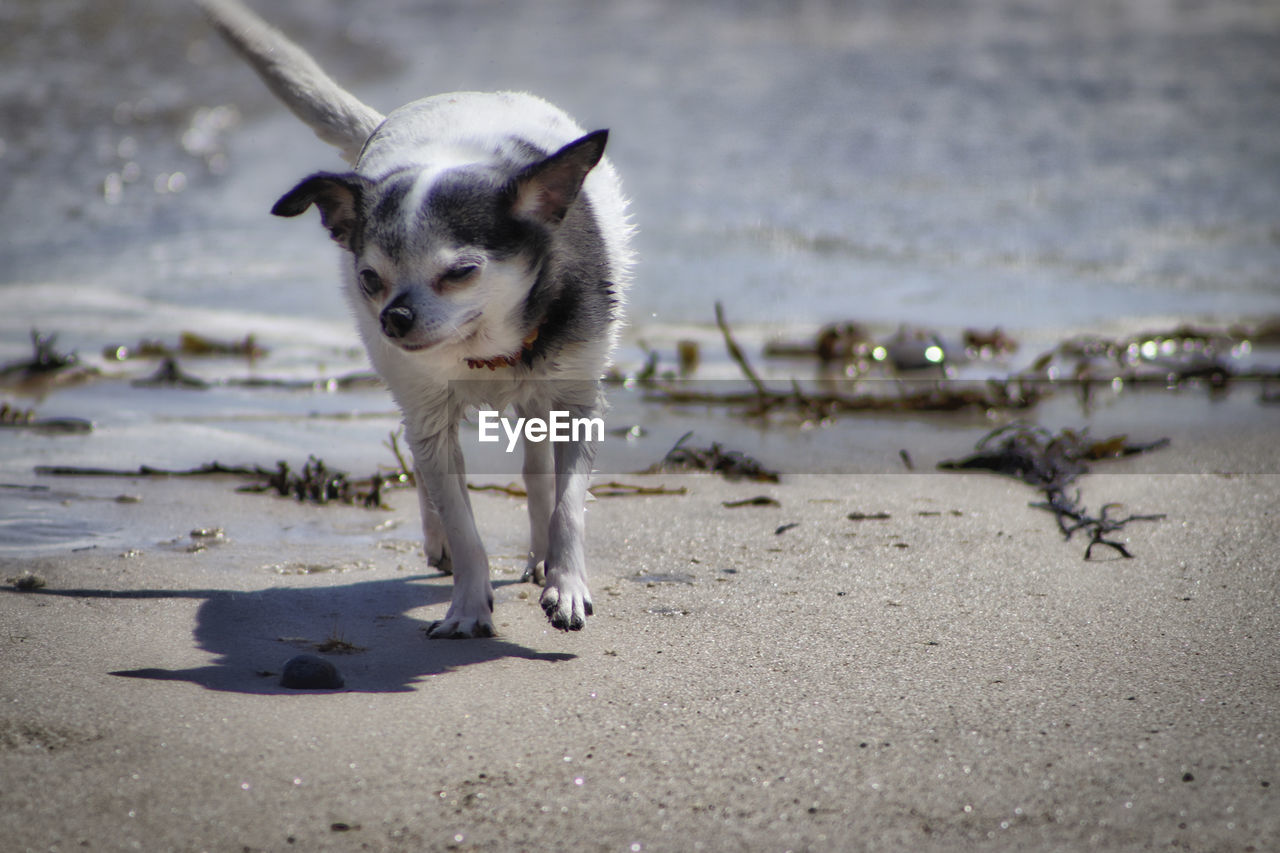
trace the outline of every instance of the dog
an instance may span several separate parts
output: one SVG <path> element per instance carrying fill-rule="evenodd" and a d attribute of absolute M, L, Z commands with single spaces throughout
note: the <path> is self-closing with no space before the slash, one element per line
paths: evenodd
<path fill-rule="evenodd" d="M 200 0 L 205 16 L 275 94 L 324 141 L 337 147 L 352 170 L 311 174 L 283 195 L 271 210 L 276 216 L 295 217 L 315 206 L 332 240 L 342 249 L 343 288 L 371 362 L 400 408 L 413 459 L 428 563 L 453 576 L 452 599 L 444 618 L 428 626 L 429 638 L 493 637 L 493 596 L 488 560 L 472 514 L 459 438 L 459 423 L 476 407 L 513 408 L 520 417 L 546 419 L 553 412 L 591 419 L 603 410 L 602 378 L 611 360 L 632 260 L 630 223 L 618 176 L 604 154 L 608 131 L 586 132 L 561 110 L 534 95 L 512 92 L 443 94 L 415 101 L 384 116 L 333 82 L 307 53 L 236 0 Z M 595 449 L 591 440 L 533 441 L 525 433 L 523 468 L 532 540 L 524 579 L 544 584 L 539 602 L 554 628 L 580 630 L 593 611 L 584 555 L 584 505 Z"/>

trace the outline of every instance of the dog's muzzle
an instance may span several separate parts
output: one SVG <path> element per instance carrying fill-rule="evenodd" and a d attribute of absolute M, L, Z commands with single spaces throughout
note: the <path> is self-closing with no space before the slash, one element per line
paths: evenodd
<path fill-rule="evenodd" d="M 383 333 L 389 338 L 398 339 L 405 337 L 413 327 L 415 316 L 413 310 L 406 305 L 394 302 L 382 311 L 380 317 L 380 322 Z"/>

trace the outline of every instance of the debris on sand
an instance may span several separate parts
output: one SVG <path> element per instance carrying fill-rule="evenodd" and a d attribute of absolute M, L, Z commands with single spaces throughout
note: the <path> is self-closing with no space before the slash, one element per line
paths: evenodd
<path fill-rule="evenodd" d="M 43 373 L 50 373 L 79 365 L 79 356 L 74 353 L 60 353 L 56 347 L 56 335 L 42 335 L 37 329 L 32 329 L 30 333 L 33 351 L 30 359 L 11 363 L 0 368 L 0 376 L 8 377 L 13 375 L 28 376 Z"/>
<path fill-rule="evenodd" d="M 726 508 L 736 508 L 748 506 L 763 506 L 780 507 L 781 503 L 776 499 L 770 496 L 764 495 L 760 495 L 752 498 L 722 502 L 722 506 Z"/>
<path fill-rule="evenodd" d="M 46 585 L 45 580 L 32 572 L 28 571 L 17 577 L 8 578 L 7 581 L 14 590 L 21 592 L 31 592 L 43 589 Z"/>
<path fill-rule="evenodd" d="M 136 387 L 160 387 L 181 388 L 197 390 L 204 390 L 210 387 L 208 382 L 184 371 L 179 365 L 176 358 L 170 355 L 164 357 L 160 366 L 147 378 L 135 380 L 131 383 Z"/>
<path fill-rule="evenodd" d="M 275 493 L 281 496 L 291 496 L 302 502 L 321 504 L 338 503 L 376 509 L 385 507 L 382 497 L 384 489 L 402 486 L 405 482 L 402 474 L 377 473 L 365 478 L 353 479 L 344 472 L 330 468 L 319 458 L 311 456 L 300 471 L 294 471 L 286 461 L 279 461 L 275 470 L 256 466 L 228 466 L 216 461 L 188 469 L 165 469 L 144 465 L 134 469 L 112 469 L 71 466 L 36 466 L 36 473 L 48 476 L 153 477 L 233 476 L 257 481 L 240 487 L 236 491 L 252 493 Z"/>
<path fill-rule="evenodd" d="M 200 357 L 238 357 L 253 360 L 266 356 L 269 352 L 258 344 L 253 334 L 248 334 L 241 340 L 224 341 L 189 331 L 182 331 L 176 346 L 155 340 L 145 339 L 134 345 L 109 345 L 103 349 L 103 357 L 109 361 L 122 361 L 144 358 L 171 358 L 181 355 Z"/>
<path fill-rule="evenodd" d="M 30 331 L 33 352 L 30 358 L 0 366 L 0 384 L 19 388 L 28 391 L 69 384 L 98 375 L 96 368 L 82 366 L 77 353 L 61 353 L 56 347 L 56 335 L 42 335 L 36 328 Z"/>
<path fill-rule="evenodd" d="M 83 434 L 92 432 L 93 427 L 90 421 L 79 418 L 62 417 L 50 418 L 39 418 L 33 409 L 21 409 L 6 403 L 0 403 L 0 428 L 9 429 L 23 429 L 50 435 L 61 434 Z"/>
<path fill-rule="evenodd" d="M 725 450 L 719 443 L 713 443 L 707 448 L 685 447 L 685 443 L 694 433 L 690 431 L 684 434 L 668 452 L 661 461 L 643 473 L 654 473 L 676 471 L 707 471 L 720 474 L 731 480 L 744 479 L 766 482 L 777 482 L 781 479 L 778 473 L 766 468 L 757 460 L 738 451 Z"/>
<path fill-rule="evenodd" d="M 1029 505 L 1053 513 L 1061 532 L 1068 541 L 1079 531 L 1089 538 L 1084 559 L 1090 559 L 1095 546 L 1107 546 L 1126 558 L 1133 556 L 1123 544 L 1107 537 L 1121 530 L 1131 521 L 1155 521 L 1163 519 L 1164 515 L 1131 515 L 1121 518 L 1110 515 L 1120 505 L 1112 503 L 1105 504 L 1096 516 L 1089 513 L 1081 502 L 1079 489 L 1072 498 L 1066 491 L 1080 476 L 1088 471 L 1090 462 L 1119 458 L 1152 451 L 1169 445 L 1167 437 L 1147 443 L 1131 443 L 1124 434 L 1101 440 L 1090 439 L 1087 430 L 1064 429 L 1056 435 L 1043 428 L 1024 424 L 1015 424 L 994 429 L 979 441 L 973 454 L 960 460 L 942 461 L 938 467 L 945 470 L 984 470 L 1019 479 L 1043 492 L 1046 499 Z"/>

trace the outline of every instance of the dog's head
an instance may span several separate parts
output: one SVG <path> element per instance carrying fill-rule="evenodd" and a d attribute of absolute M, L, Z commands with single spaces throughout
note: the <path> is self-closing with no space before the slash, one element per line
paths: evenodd
<path fill-rule="evenodd" d="M 314 204 L 334 241 L 351 253 L 351 301 L 375 322 L 385 340 L 406 351 L 450 351 L 455 357 L 491 364 L 518 357 L 538 330 L 527 309 L 530 292 L 541 278 L 558 231 L 572 211 L 587 175 L 603 156 L 608 131 L 596 131 L 524 166 L 506 166 L 500 163 L 470 163 L 442 169 L 405 168 L 376 180 L 356 173 L 311 175 L 279 200 L 271 211 L 278 216 L 298 216 Z"/>

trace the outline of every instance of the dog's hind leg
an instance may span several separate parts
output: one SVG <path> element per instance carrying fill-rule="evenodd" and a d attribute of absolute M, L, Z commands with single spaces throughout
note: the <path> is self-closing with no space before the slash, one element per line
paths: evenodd
<path fill-rule="evenodd" d="M 493 636 L 493 591 L 489 576 L 488 559 L 476 528 L 467 491 L 463 458 L 455 426 L 421 439 L 409 439 L 414 455 L 416 477 L 425 488 L 436 510 L 444 535 L 446 552 L 451 562 L 454 582 L 451 602 L 444 618 L 428 626 L 428 636 L 434 639 L 454 639 Z"/>
<path fill-rule="evenodd" d="M 556 497 L 554 470 L 554 459 L 550 443 L 546 441 L 530 441 L 526 436 L 523 440 L 523 479 L 526 487 L 528 511 L 530 523 L 530 550 L 527 565 L 521 580 L 542 584 L 545 579 L 545 563 L 547 556 L 549 529 Z M 546 419 L 549 415 L 544 407 L 522 406 L 516 408 L 520 417 Z"/>
<path fill-rule="evenodd" d="M 595 447 L 590 441 L 570 441 L 556 444 L 554 450 L 556 466 L 556 487 L 555 504 L 549 527 L 545 585 L 540 602 L 552 625 L 560 630 L 580 630 L 593 612 L 593 605 L 588 587 L 585 560 L 585 504 Z"/>

